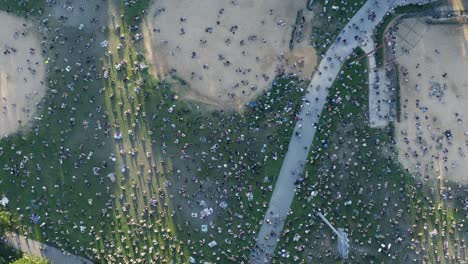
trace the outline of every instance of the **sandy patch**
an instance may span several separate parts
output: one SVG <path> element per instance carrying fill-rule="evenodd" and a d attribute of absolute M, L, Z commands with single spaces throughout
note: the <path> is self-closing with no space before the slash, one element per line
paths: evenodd
<path fill-rule="evenodd" d="M 396 137 L 400 162 L 407 168 L 425 178 L 439 177 L 468 184 L 468 160 L 467 156 L 468 136 L 468 43 L 464 36 L 464 26 L 458 25 L 433 25 L 427 31 L 419 43 L 405 55 L 396 59 L 400 69 L 401 97 L 401 122 L 396 124 Z"/>
<path fill-rule="evenodd" d="M 0 28 L 0 46 L 1 50 L 0 57 L 0 135 L 10 134 L 14 132 L 31 118 L 35 109 L 35 105 L 43 96 L 45 92 L 45 86 L 43 82 L 45 77 L 45 69 L 44 60 L 41 53 L 39 37 L 35 30 L 32 22 L 12 16 L 4 12 L 0 12 L 0 20 L 2 24 Z"/>
<path fill-rule="evenodd" d="M 307 77 L 311 75 L 316 64 L 315 50 L 309 45 L 307 37 L 310 25 L 306 23 L 303 32 L 303 41 L 290 53 L 289 44 L 298 9 L 304 9 L 303 16 L 310 16 L 310 12 L 306 10 L 304 1 L 260 0 L 249 0 L 229 1 L 207 0 L 194 1 L 188 0 L 157 0 L 152 7 L 143 26 L 146 50 L 151 60 L 153 73 L 159 78 L 166 78 L 171 72 L 188 82 L 189 89 L 178 90 L 183 97 L 220 107 L 240 109 L 263 90 L 269 87 L 278 72 L 283 71 L 287 73 L 294 72 Z M 311 18 L 305 17 L 305 22 L 310 22 Z"/>

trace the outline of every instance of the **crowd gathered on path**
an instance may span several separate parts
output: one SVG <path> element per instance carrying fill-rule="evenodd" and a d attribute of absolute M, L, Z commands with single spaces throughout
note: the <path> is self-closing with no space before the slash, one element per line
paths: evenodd
<path fill-rule="evenodd" d="M 325 104 L 329 89 L 339 72 L 343 64 L 356 47 L 369 45 L 374 29 L 389 11 L 398 6 L 413 3 L 426 3 L 432 1 L 409 1 L 405 0 L 399 1 L 390 1 L 367 1 L 361 9 L 357 12 L 327 51 L 311 81 L 305 99 L 306 103 L 300 112 L 299 117 L 278 177 L 269 206 L 257 238 L 257 242 L 251 258 L 253 262 L 262 263 L 269 262 L 274 253 L 279 239 L 270 234 L 280 234 L 289 213 L 290 207 L 295 194 L 296 184 L 296 177 L 291 177 L 291 173 L 302 174 L 317 127 L 323 107 Z M 277 223 L 272 226 L 272 222 Z"/>

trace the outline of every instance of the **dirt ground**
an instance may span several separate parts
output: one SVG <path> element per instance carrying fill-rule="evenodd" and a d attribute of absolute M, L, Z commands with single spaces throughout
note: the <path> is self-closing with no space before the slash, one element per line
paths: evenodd
<path fill-rule="evenodd" d="M 0 46 L 1 50 L 0 59 L 0 136 L 12 133 L 31 119 L 35 110 L 35 104 L 39 102 L 44 95 L 46 87 L 43 82 L 45 77 L 45 61 L 41 54 L 39 35 L 35 31 L 32 22 L 24 20 L 8 14 L 4 12 L 0 12 L 0 21 L 2 25 L 0 28 Z"/>
<path fill-rule="evenodd" d="M 218 108 L 227 108 L 240 109 L 262 91 L 269 88 L 278 72 L 297 73 L 307 78 L 312 74 L 316 61 L 315 51 L 306 37 L 310 31 L 310 13 L 305 7 L 305 1 L 257 0 L 222 1 L 214 0 L 191 1 L 187 0 L 159 0 L 153 5 L 144 24 L 145 47 L 152 64 L 152 71 L 159 78 L 166 78 L 172 73 L 188 82 L 188 88 L 179 87 L 179 92 L 184 98 L 208 104 Z M 304 9 L 305 22 L 302 41 L 290 53 L 289 44 L 298 9 Z"/>
<path fill-rule="evenodd" d="M 468 46 L 468 42 L 465 35 L 468 25 L 431 25 L 416 46 L 410 50 L 408 55 L 401 56 L 396 60 L 399 65 L 401 92 L 400 98 L 401 110 L 401 122 L 396 122 L 396 138 L 399 151 L 399 160 L 405 167 L 427 179 L 437 177 L 468 184 L 468 160 L 467 156 L 468 136 L 468 107 Z M 398 47 L 406 45 L 402 42 L 396 45 Z M 408 30 L 402 26 L 399 30 Z M 406 35 L 403 31 L 400 35 Z M 408 22 L 412 24 L 411 18 Z"/>

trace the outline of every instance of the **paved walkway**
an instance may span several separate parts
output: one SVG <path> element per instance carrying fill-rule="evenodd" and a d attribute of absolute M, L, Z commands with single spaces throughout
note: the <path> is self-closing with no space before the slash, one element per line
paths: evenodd
<path fill-rule="evenodd" d="M 391 80 L 387 75 L 385 67 L 377 67 L 376 62 L 375 53 L 372 53 L 367 56 L 368 62 L 369 86 L 369 122 L 370 127 L 379 128 L 386 127 L 392 119 L 391 116 L 391 97 L 392 99 Z M 370 52 L 374 49 L 375 45 L 373 42 L 372 45 L 367 45 L 366 47 L 362 47 L 366 53 Z"/>
<path fill-rule="evenodd" d="M 369 42 L 374 29 L 388 11 L 397 6 L 412 3 L 429 2 L 426 0 L 369 0 L 356 14 L 339 35 L 340 41 L 333 43 L 326 53 L 319 65 L 318 70 L 313 76 L 304 99 L 304 106 L 299 115 L 300 119 L 297 123 L 278 177 L 270 202 L 257 238 L 257 243 L 251 255 L 251 263 L 268 263 L 274 253 L 292 202 L 295 194 L 295 182 L 298 174 L 302 173 L 316 130 L 316 126 L 319 122 L 321 112 L 326 100 L 329 88 L 337 76 L 343 64 L 354 49 L 360 46 L 373 45 Z M 368 18 L 369 11 L 374 11 L 375 18 L 372 22 Z M 356 35 L 365 41 L 361 42 L 354 41 Z M 360 26 L 357 30 L 354 25 Z M 301 134 L 296 137 L 296 132 Z M 272 233 L 277 235 L 272 237 Z"/>
<path fill-rule="evenodd" d="M 82 257 L 70 254 L 59 249 L 54 247 L 48 246 L 40 242 L 29 239 L 23 236 L 12 233 L 5 234 L 6 238 L 6 243 L 12 247 L 26 254 L 33 255 L 41 257 L 48 259 L 51 263 L 56 264 L 92 264 L 93 262 L 89 260 Z M 41 250 L 41 248 L 46 248 L 46 250 Z"/>

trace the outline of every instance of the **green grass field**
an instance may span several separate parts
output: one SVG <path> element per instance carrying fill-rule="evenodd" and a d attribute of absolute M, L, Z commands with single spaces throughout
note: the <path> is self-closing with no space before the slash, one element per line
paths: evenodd
<path fill-rule="evenodd" d="M 104 32 L 80 32 L 76 28 L 66 27 L 54 18 L 49 18 L 49 27 L 59 28 L 57 39 L 52 31 L 43 38 L 46 49 L 45 56 L 50 58 L 47 80 L 49 91 L 41 104 L 31 128 L 1 140 L 0 171 L 0 192 L 10 198 L 9 208 L 19 223 L 18 232 L 101 263 L 122 263 L 138 259 L 151 263 L 173 262 L 186 263 L 191 255 L 199 262 L 204 260 L 218 263 L 245 262 L 254 244 L 253 240 L 265 211 L 295 123 L 294 118 L 300 106 L 306 83 L 289 76 L 278 78 L 270 89 L 258 98 L 254 107 L 247 107 L 243 113 L 207 111 L 202 106 L 178 100 L 171 88 L 176 82 L 156 80 L 146 71 L 137 66 L 145 60 L 142 44 L 133 39 L 129 27 L 140 22 L 150 1 L 141 0 L 130 6 L 125 6 L 123 1 L 107 1 L 106 13 L 124 14 L 123 20 L 116 14 L 116 23 L 122 25 L 120 33 L 111 27 Z M 310 165 L 308 183 L 320 175 L 320 186 L 329 184 L 327 177 L 332 174 L 338 179 L 350 179 L 342 172 L 346 167 L 331 161 L 331 146 L 341 138 L 333 133 L 337 130 L 351 140 L 362 140 L 365 134 L 367 147 L 357 148 L 350 157 L 376 155 L 374 164 L 361 171 L 361 164 L 346 171 L 371 182 L 382 181 L 396 173 L 398 177 L 389 181 L 390 186 L 408 178 L 392 161 L 394 157 L 379 152 L 376 148 L 387 149 L 389 131 L 371 130 L 366 127 L 364 108 L 367 102 L 363 63 L 347 67 L 338 88 L 331 93 L 330 102 L 340 93 L 342 103 L 329 106 L 313 151 L 314 164 Z M 0 1 L 0 8 L 22 16 L 26 15 L 38 23 L 51 9 L 41 1 Z M 340 219 L 338 211 L 328 212 L 334 222 L 352 229 L 356 225 L 350 220 L 354 212 L 347 206 L 345 210 L 350 218 Z M 213 215 L 204 219 L 192 218 L 190 213 L 202 211 L 201 200 L 214 209 Z M 295 201 L 293 210 L 299 218 L 312 205 Z M 106 54 L 96 41 L 100 38 L 108 39 L 112 55 Z M 83 73 L 62 71 L 68 64 L 76 65 L 82 63 Z M 314 209 L 328 202 L 326 198 L 335 194 L 324 192 L 322 199 L 314 198 Z M 384 192 L 375 191 L 372 198 L 379 202 L 385 197 Z M 41 217 L 37 224 L 29 220 L 32 213 Z M 125 62 L 127 66 L 118 72 L 114 65 Z M 215 239 L 219 245 L 212 250 L 207 244 Z M 115 172 L 116 182 L 112 183 L 106 176 Z M 356 11 L 360 2 L 347 1 Z M 113 135 L 122 131 L 123 139 L 115 140 Z M 83 54 L 68 53 L 71 46 Z M 121 41 L 124 49 L 116 53 L 116 47 Z M 292 219 L 290 226 L 300 225 L 299 220 Z M 333 170 L 324 172 L 325 165 L 332 165 Z M 201 231 L 201 225 L 208 225 L 207 233 Z M 332 202 L 333 207 L 343 208 L 339 202 Z M 447 217 L 454 217 L 454 212 L 447 209 Z M 223 201 L 229 206 L 223 210 L 219 205 Z M 101 20 L 110 20 L 104 11 Z M 375 235 L 377 226 L 373 224 L 370 228 Z M 94 175 L 93 168 L 99 168 L 99 175 Z M 348 187 L 332 186 L 333 190 Z M 283 246 L 289 248 L 295 245 L 291 243 Z M 216 151 L 210 150 L 217 143 Z M 374 145 L 378 138 L 380 145 Z"/>
<path fill-rule="evenodd" d="M 292 207 L 293 212 L 288 219 L 283 236 L 277 251 L 285 250 L 291 254 L 288 259 L 275 255 L 275 263 L 290 262 L 296 256 L 295 262 L 305 261 L 309 263 L 324 262 L 333 262 L 339 260 L 337 249 L 337 240 L 331 231 L 315 214 L 319 209 L 337 228 L 342 227 L 347 231 L 351 247 L 348 261 L 360 263 L 405 262 L 415 259 L 419 262 L 429 259 L 434 264 L 437 258 L 443 258 L 444 253 L 449 252 L 449 256 L 465 256 L 464 250 L 454 249 L 454 240 L 462 238 L 467 229 L 463 225 L 463 213 L 454 213 L 454 208 L 461 208 L 461 200 L 455 198 L 449 199 L 440 199 L 446 189 L 441 182 L 435 182 L 433 187 L 423 187 L 418 178 L 414 179 L 398 164 L 391 137 L 392 133 L 391 129 L 373 129 L 369 127 L 368 110 L 367 64 L 363 61 L 358 63 L 349 63 L 344 65 L 341 73 L 331 89 L 327 105 L 323 111 L 317 135 L 310 153 L 310 164 L 306 169 L 308 177 L 300 187 Z M 436 228 L 438 232 L 450 235 L 430 237 L 428 233 Z M 393 244 L 390 249 L 379 250 L 382 244 Z M 292 242 L 296 234 L 302 236 L 298 242 Z M 445 242 L 449 246 L 447 251 L 441 247 Z"/>
<path fill-rule="evenodd" d="M 336 38 L 343 28 L 360 8 L 363 6 L 366 1 L 360 0 L 350 0 L 346 1 L 336 0 L 315 0 L 313 6 L 314 17 L 312 23 L 311 42 L 315 49 L 316 49 L 317 55 L 321 55 L 325 53 L 330 45 L 334 42 Z M 338 9 L 333 9 L 332 6 L 338 6 Z"/>
<path fill-rule="evenodd" d="M 45 50 L 51 60 L 48 78 L 49 89 L 56 89 L 56 93 L 49 92 L 36 115 L 42 117 L 33 123 L 32 130 L 13 135 L 0 141 L 3 153 L 0 157 L 2 182 L 1 191 L 10 198 L 10 208 L 20 222 L 19 232 L 77 254 L 105 263 L 110 261 L 123 262 L 139 258 L 151 262 L 172 260 L 182 264 L 192 255 L 197 259 L 246 259 L 253 244 L 252 240 L 263 213 L 282 160 L 294 124 L 293 119 L 304 93 L 302 81 L 286 76 L 278 79 L 270 90 L 256 100 L 256 106 L 247 108 L 243 113 L 208 112 L 194 104 L 174 99 L 173 83 L 157 81 L 145 71 L 133 67 L 144 60 L 142 44 L 132 41 L 128 26 L 138 22 L 148 1 L 139 1 L 136 5 L 124 7 L 123 2 L 111 1 L 106 9 L 110 12 L 125 10 L 120 33 L 114 33 L 113 28 L 101 34 L 110 41 L 110 49 L 114 50 L 120 41 L 120 34 L 125 35 L 124 48 L 110 56 L 104 55 L 104 49 L 89 47 L 86 40 L 95 37 L 64 26 L 59 40 L 47 35 L 45 46 L 61 41 L 69 45 L 58 45 L 52 50 Z M 191 219 L 188 211 L 201 212 L 201 207 L 196 203 L 204 198 L 217 213 L 207 220 Z M 80 61 L 89 72 L 76 77 L 59 69 Z M 223 196 L 229 207 L 224 211 L 216 205 L 219 198 Z M 206 244 L 215 238 L 220 245 L 214 251 Z M 115 64 L 125 60 L 128 66 L 120 71 L 116 71 Z M 67 52 L 70 46 L 83 51 L 85 56 Z M 214 223 L 207 233 L 200 232 L 200 225 Z M 28 220 L 32 213 L 41 217 L 37 225 Z M 108 173 L 115 173 L 117 181 L 113 183 L 106 177 Z M 117 142 L 112 135 L 122 131 L 123 139 Z M 210 149 L 216 142 L 219 146 L 218 153 L 212 154 Z M 251 189 L 255 201 L 249 201 L 246 195 Z M 50 19 L 50 25 L 59 27 L 61 22 Z M 82 35 L 84 40 L 75 43 L 76 35 Z M 158 203 L 154 207 L 149 204 L 153 197 Z M 99 175 L 94 175 L 93 168 L 100 168 Z M 127 169 L 124 174 L 120 170 L 125 163 Z M 232 242 L 224 242 L 228 233 Z M 107 69 L 108 79 L 102 78 Z M 109 160 L 112 152 L 116 161 Z M 16 10 L 20 15 L 26 8 Z M 252 222 L 251 228 L 244 225 Z M 221 234 L 218 227 L 224 230 Z"/>

